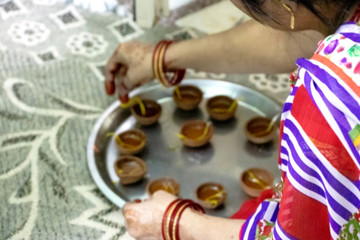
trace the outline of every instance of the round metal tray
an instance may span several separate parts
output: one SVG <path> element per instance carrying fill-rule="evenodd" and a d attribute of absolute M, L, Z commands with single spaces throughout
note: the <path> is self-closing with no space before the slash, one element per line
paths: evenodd
<path fill-rule="evenodd" d="M 167 176 L 173 177 L 181 184 L 180 197 L 195 200 L 194 190 L 201 184 L 209 181 L 222 183 L 229 194 L 223 206 L 218 209 L 207 211 L 208 214 L 226 217 L 231 216 L 248 197 L 241 189 L 239 183 L 239 177 L 242 171 L 251 167 L 260 167 L 268 169 L 278 178 L 280 174 L 277 167 L 278 138 L 265 145 L 258 145 L 252 144 L 246 140 L 243 130 L 245 122 L 258 115 L 270 117 L 270 118 L 281 111 L 281 106 L 274 101 L 260 93 L 237 84 L 215 80 L 188 80 L 182 81 L 182 84 L 190 84 L 198 86 L 204 93 L 204 98 L 198 110 L 187 112 L 177 109 L 172 99 L 172 88 L 166 89 L 158 84 L 150 84 L 133 91 L 131 96 L 137 95 L 143 98 L 155 99 L 162 107 L 162 115 L 158 124 L 146 127 L 138 124 L 128 109 L 121 109 L 118 101 L 112 104 L 99 119 L 92 130 L 87 146 L 88 166 L 91 174 L 96 184 L 106 197 L 121 208 L 127 201 L 139 198 L 147 198 L 146 187 L 148 182 L 154 179 Z M 137 155 L 146 161 L 148 166 L 148 172 L 144 180 L 133 185 L 123 186 L 119 183 L 113 165 L 119 154 L 116 148 L 114 139 L 105 136 L 110 132 L 118 133 L 131 128 L 138 128 L 143 130 L 149 139 L 145 151 Z M 176 135 L 185 121 L 195 119 L 210 120 L 205 108 L 206 99 L 218 95 L 225 95 L 240 100 L 235 119 L 225 122 L 213 122 L 214 134 L 210 143 L 203 147 L 194 149 L 183 146 L 180 140 Z"/>

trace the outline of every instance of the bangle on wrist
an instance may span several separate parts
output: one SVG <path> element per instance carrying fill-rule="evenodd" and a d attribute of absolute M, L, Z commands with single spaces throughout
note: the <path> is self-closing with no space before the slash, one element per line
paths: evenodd
<path fill-rule="evenodd" d="M 193 200 L 184 199 L 186 200 L 181 199 L 177 199 L 172 202 L 167 208 L 163 216 L 162 223 L 162 235 L 164 240 L 180 240 L 179 233 L 179 225 L 180 219 L 184 211 L 188 208 L 190 208 L 200 212 L 205 213 L 204 209 L 198 204 L 192 201 Z"/>
<path fill-rule="evenodd" d="M 167 73 L 165 62 L 165 58 L 166 52 L 168 48 L 173 42 L 171 41 L 167 41 L 163 40 L 158 43 L 154 49 L 153 53 L 152 62 L 152 66 L 155 78 L 159 80 L 160 83 L 166 87 L 168 87 L 176 85 L 180 83 L 183 79 L 185 75 L 186 71 L 185 69 L 180 69 L 173 72 L 173 75 L 170 79 Z"/>

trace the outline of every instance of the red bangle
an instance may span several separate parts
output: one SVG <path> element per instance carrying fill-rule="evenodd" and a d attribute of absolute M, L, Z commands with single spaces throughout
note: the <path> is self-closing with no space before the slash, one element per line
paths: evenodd
<path fill-rule="evenodd" d="M 174 239 L 180 240 L 180 229 L 179 231 L 180 227 L 179 222 L 182 215 L 185 209 L 185 207 L 179 214 L 178 220 L 176 224 L 175 236 L 176 238 Z M 189 207 L 194 210 L 202 213 L 205 213 L 205 209 L 204 211 L 203 207 L 198 204 L 194 202 L 193 202 L 187 207 Z"/>
<path fill-rule="evenodd" d="M 177 199 L 175 200 L 169 204 L 169 205 L 165 211 L 163 216 L 162 223 L 162 235 L 164 240 L 168 240 L 167 239 L 165 235 L 165 230 L 167 222 L 170 209 L 172 209 L 171 211 L 172 213 L 174 205 L 181 201 L 181 199 Z"/>
<path fill-rule="evenodd" d="M 170 240 L 174 240 L 176 239 L 175 232 L 176 234 L 176 229 L 178 226 L 178 221 L 180 217 L 180 213 L 181 215 L 183 211 L 193 203 L 191 200 L 181 200 L 177 205 L 173 212 L 172 213 L 169 220 L 170 221 L 169 226 L 169 230 Z"/>
<path fill-rule="evenodd" d="M 154 74 L 155 78 L 157 78 L 161 84 L 167 87 L 176 85 L 180 83 L 185 76 L 186 70 L 184 69 L 180 69 L 173 72 L 173 75 L 170 79 L 167 75 L 167 70 L 165 64 L 165 58 L 166 52 L 168 48 L 173 42 L 171 41 L 167 41 L 163 40 L 158 43 L 154 49 L 153 53 L 152 64 Z"/>
<path fill-rule="evenodd" d="M 158 51 L 158 57 L 156 63 L 156 68 L 158 72 L 159 81 L 166 87 L 167 87 L 171 86 L 169 80 L 166 75 L 164 62 L 165 56 L 166 51 L 168 47 L 172 42 L 168 41 L 162 41 L 159 43 L 160 47 Z"/>
<path fill-rule="evenodd" d="M 183 213 L 186 209 L 186 208 L 190 207 L 190 208 L 200 212 L 205 213 L 204 209 L 198 204 L 192 201 L 193 200 L 184 199 L 186 200 L 177 199 L 172 202 L 167 208 L 164 214 L 162 221 L 162 235 L 164 240 L 178 240 L 180 239 L 179 234 L 179 225 L 180 219 Z"/>

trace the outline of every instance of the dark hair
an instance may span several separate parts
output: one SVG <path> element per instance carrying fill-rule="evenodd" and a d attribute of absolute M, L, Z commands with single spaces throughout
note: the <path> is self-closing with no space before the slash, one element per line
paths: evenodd
<path fill-rule="evenodd" d="M 336 31 L 336 30 L 343 22 L 348 15 L 350 10 L 355 4 L 360 2 L 360 0 L 290 0 L 302 5 L 312 12 L 316 16 L 324 23 L 329 27 L 329 32 L 332 33 Z M 269 17 L 262 8 L 263 3 L 267 0 L 240 0 L 247 9 L 252 15 L 254 18 L 258 18 L 258 16 L 263 17 Z M 333 6 L 337 6 L 339 10 L 335 18 L 330 18 L 324 14 L 320 13 L 316 6 L 323 5 L 328 5 L 330 4 L 336 4 Z M 276 19 L 270 18 L 274 21 L 277 22 Z"/>

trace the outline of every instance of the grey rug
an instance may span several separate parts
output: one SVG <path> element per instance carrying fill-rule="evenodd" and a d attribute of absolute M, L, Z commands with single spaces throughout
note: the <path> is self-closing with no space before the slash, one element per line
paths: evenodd
<path fill-rule="evenodd" d="M 105 62 L 119 42 L 129 40 L 145 33 L 132 22 L 113 15 L 97 15 L 81 11 L 65 5 L 54 5 L 52 0 L 43 0 L 25 1 L 15 0 L 0 4 L 2 36 L 0 40 L 0 187 L 0 239 L 128 239 L 120 210 L 105 199 L 94 184 L 88 171 L 86 157 L 86 146 L 89 133 L 95 121 L 108 105 L 116 99 L 105 96 L 103 87 L 102 69 Z"/>

